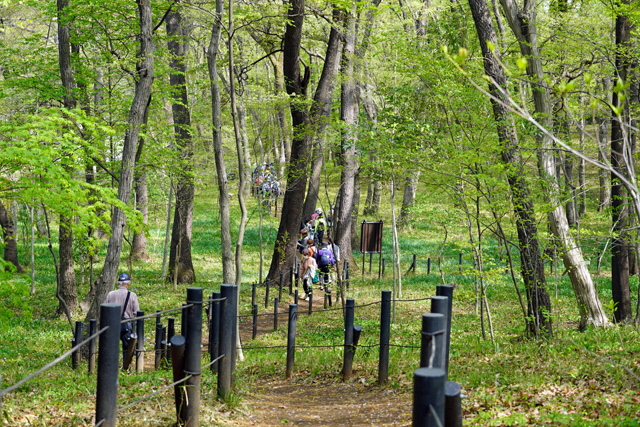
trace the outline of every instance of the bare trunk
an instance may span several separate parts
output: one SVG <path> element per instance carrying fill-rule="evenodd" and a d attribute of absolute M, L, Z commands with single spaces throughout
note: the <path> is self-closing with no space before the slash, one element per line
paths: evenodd
<path fill-rule="evenodd" d="M 61 214 L 59 229 L 59 266 L 57 282 L 57 295 L 60 303 L 57 309 L 57 314 L 70 316 L 77 306 L 78 302 L 73 253 L 73 218 Z M 64 105 L 66 109 L 74 109 L 77 103 L 73 92 L 76 87 L 71 62 L 71 54 L 70 31 L 68 24 L 67 10 L 68 0 L 58 0 L 57 4 L 59 17 L 58 22 L 58 40 L 59 62 L 62 83 L 65 88 Z"/>
<path fill-rule="evenodd" d="M 145 226 L 148 222 L 148 195 L 147 178 L 146 173 L 142 173 L 135 177 L 135 192 L 136 204 L 137 210 L 141 213 Z M 132 260 L 145 261 L 145 262 L 150 260 L 147 250 L 147 241 L 145 231 L 143 230 L 135 233 L 132 240 L 130 256 Z"/>
<path fill-rule="evenodd" d="M 244 200 L 246 188 L 248 167 L 245 156 L 247 143 L 244 122 L 244 108 L 239 105 L 236 94 L 235 85 L 236 76 L 234 74 L 234 50 L 233 45 L 234 41 L 231 37 L 228 42 L 229 62 L 229 92 L 235 139 L 237 156 L 239 181 L 238 196 L 238 201 L 241 212 L 241 217 L 238 229 L 238 235 L 236 243 L 235 258 L 236 275 L 235 276 L 235 283 L 238 287 L 239 293 L 242 280 L 242 247 L 248 215 Z M 233 1 L 229 0 L 228 25 L 229 33 L 233 35 Z"/>
<path fill-rule="evenodd" d="M 503 103 L 491 99 L 501 150 L 500 154 L 503 162 L 509 166 L 507 176 L 512 195 L 520 252 L 522 275 L 527 297 L 527 314 L 526 319 L 528 332 L 537 337 L 552 335 L 551 305 L 544 274 L 544 266 L 537 238 L 537 228 L 533 205 L 519 152 L 520 148 L 513 120 Z M 492 95 L 501 101 L 506 97 L 496 86 L 506 90 L 507 80 L 501 65 L 499 50 L 489 50 L 488 43 L 498 46 L 487 5 L 484 0 L 468 0 L 470 5 L 483 55 L 485 72 L 493 81 L 489 88 Z"/>
<path fill-rule="evenodd" d="M 597 326 L 604 326 L 610 324 L 600 302 L 595 287 L 581 251 L 571 233 L 564 208 L 559 198 L 560 191 L 553 152 L 554 147 L 552 139 L 546 134 L 538 132 L 538 166 L 541 177 L 545 180 L 548 187 L 547 195 L 553 210 L 548 214 L 552 230 L 557 238 L 565 268 L 569 271 L 581 318 L 579 326 L 584 327 L 588 324 L 593 324 Z M 512 0 L 501 0 L 502 6 L 510 26 L 519 42 L 522 55 L 528 58 L 527 73 L 533 86 L 532 94 L 535 110 L 539 117 L 543 126 L 550 130 L 552 122 L 552 115 L 549 91 L 544 82 L 544 75 L 537 40 L 535 3 L 530 0 L 526 0 L 524 8 L 520 11 Z"/>
<path fill-rule="evenodd" d="M 403 195 L 403 201 L 400 214 L 399 223 L 400 227 L 403 228 L 409 224 L 411 220 L 411 211 L 414 204 L 417 191 L 418 182 L 420 174 L 420 171 L 415 171 L 405 178 L 405 183 Z"/>
<path fill-rule="evenodd" d="M 291 155 L 287 171 L 287 180 L 281 218 L 267 280 L 276 281 L 281 273 L 286 276 L 296 256 L 296 242 L 298 237 L 304 199 L 308 176 L 308 165 L 312 141 L 310 133 L 320 113 L 319 108 L 331 98 L 333 83 L 337 70 L 336 61 L 339 56 L 340 40 L 328 44 L 322 73 L 314 97 L 314 101 L 310 111 L 295 97 L 305 98 L 311 70 L 306 68 L 303 76 L 300 72 L 300 50 L 302 25 L 304 20 L 304 0 L 289 0 L 289 23 L 285 31 L 283 70 L 287 92 L 291 97 L 291 114 L 294 133 L 291 150 Z"/>
<path fill-rule="evenodd" d="M 307 131 L 311 123 L 309 112 L 302 102 L 297 102 L 296 97 L 305 98 L 309 81 L 310 71 L 307 67 L 302 75 L 300 71 L 300 52 L 302 37 L 302 28 L 304 20 L 304 0 L 290 0 L 283 47 L 283 70 L 287 93 L 291 98 L 290 108 L 294 133 L 291 150 L 291 155 L 286 173 L 287 181 L 285 190 L 281 217 L 269 272 L 266 280 L 273 282 L 279 280 L 280 274 L 286 274 L 292 265 L 296 255 L 296 240 L 298 236 L 304 198 L 308 175 L 307 166 L 311 142 L 310 136 Z"/>
<path fill-rule="evenodd" d="M 354 14 L 348 14 L 346 21 L 345 42 L 341 68 L 343 79 L 341 95 L 341 106 L 340 117 L 343 124 L 341 147 L 342 168 L 337 210 L 334 222 L 335 226 L 335 241 L 340 248 L 343 259 L 352 263 L 352 215 L 356 193 L 355 178 L 358 171 L 358 160 L 356 155 L 358 114 L 359 108 L 356 91 L 355 68 L 356 21 Z"/>
<path fill-rule="evenodd" d="M 193 153 L 191 129 L 191 121 L 186 84 L 186 38 L 188 37 L 182 24 L 182 14 L 178 9 L 168 13 L 166 19 L 166 31 L 169 38 L 168 49 L 172 56 L 170 62 L 170 86 L 172 90 L 172 109 L 176 147 L 179 153 L 180 163 L 180 170 L 177 175 L 176 192 L 176 201 L 170 248 L 169 269 L 167 280 L 177 283 L 194 283 L 196 279 L 192 260 L 191 247 L 193 211 L 193 204 L 195 189 L 193 181 Z"/>
<path fill-rule="evenodd" d="M 212 104 L 212 126 L 214 155 L 217 175 L 219 212 L 220 216 L 223 283 L 229 284 L 234 283 L 234 261 L 231 241 L 230 224 L 230 201 L 225 160 L 224 156 L 222 140 L 221 105 L 221 99 L 220 80 L 218 74 L 217 61 L 222 29 L 222 17 L 224 6 L 224 0 L 216 0 L 216 17 L 213 24 L 210 42 L 207 52 L 207 60 L 210 82 L 210 88 Z"/>
<path fill-rule="evenodd" d="M 129 113 L 128 127 L 125 133 L 120 175 L 118 187 L 118 199 L 125 205 L 129 203 L 133 180 L 137 147 L 139 135 L 150 100 L 153 78 L 154 58 L 152 14 L 150 0 L 137 0 L 140 23 L 140 48 L 134 97 Z M 94 293 L 88 295 L 87 300 L 91 302 L 86 319 L 98 318 L 99 308 L 114 285 L 118 270 L 126 221 L 124 211 L 116 206 L 113 210 L 111 225 L 112 232 L 109 241 L 103 269 L 93 288 Z"/>
<path fill-rule="evenodd" d="M 627 200 L 628 194 L 625 187 L 616 176 L 612 174 L 611 181 L 612 228 L 614 236 L 611 249 L 612 253 L 612 297 L 615 304 L 614 317 L 617 322 L 625 322 L 630 320 L 632 315 L 631 309 L 629 272 L 629 253 L 630 237 L 628 232 L 629 220 L 629 205 Z M 628 169 L 632 161 L 630 142 L 627 138 L 629 115 L 628 106 L 626 102 L 627 93 L 614 90 L 612 104 L 621 110 L 619 114 L 613 113 L 611 125 L 611 165 L 616 171 L 624 176 L 629 176 Z M 628 57 L 631 37 L 631 26 L 627 17 L 623 15 L 618 15 L 616 21 L 616 71 L 615 80 L 626 84 L 630 65 Z M 628 0 L 622 2 L 628 4 Z"/>

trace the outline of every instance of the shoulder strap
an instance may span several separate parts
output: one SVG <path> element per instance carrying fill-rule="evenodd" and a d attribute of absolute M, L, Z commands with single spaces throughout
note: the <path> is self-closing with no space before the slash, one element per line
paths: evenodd
<path fill-rule="evenodd" d="M 124 317 L 124 312 L 125 312 L 128 305 L 130 294 L 132 292 L 128 291 L 125 301 L 125 302 L 122 309 L 121 317 Z"/>

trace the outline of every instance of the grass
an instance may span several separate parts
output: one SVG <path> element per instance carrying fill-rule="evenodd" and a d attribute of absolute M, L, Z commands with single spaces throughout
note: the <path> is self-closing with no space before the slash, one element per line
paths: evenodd
<path fill-rule="evenodd" d="M 461 384 L 464 394 L 463 409 L 466 426 L 548 425 L 573 426 L 640 426 L 640 333 L 630 325 L 620 325 L 605 329 L 593 328 L 577 332 L 578 311 L 568 278 L 548 272 L 555 332 L 551 339 L 534 341 L 524 337 L 524 321 L 511 280 L 503 271 L 495 243 L 488 239 L 484 246 L 487 253 L 487 292 L 496 341 L 482 336 L 479 316 L 475 309 L 476 294 L 471 259 L 464 229 L 452 219 L 451 211 L 421 202 L 425 209 L 416 211 L 416 226 L 400 234 L 403 275 L 416 253 L 418 261 L 416 272 L 403 278 L 402 300 L 422 299 L 434 295 L 436 284 L 455 283 L 451 354 L 449 378 Z M 1 277 L 0 356 L 3 389 L 18 381 L 70 349 L 71 327 L 65 320 L 56 317 L 55 281 L 48 251 L 38 249 L 36 295 L 29 295 L 30 279 L 19 275 Z M 32 380 L 2 399 L 2 419 L 6 425 L 32 426 L 90 425 L 95 408 L 95 377 L 86 374 L 84 364 L 79 371 L 71 371 L 69 359 Z M 238 388 L 232 399 L 224 404 L 215 399 L 216 384 L 212 374 L 203 374 L 203 424 L 222 425 L 246 412 L 242 396 L 260 379 L 285 375 L 286 323 L 281 320 L 279 330 L 259 336 L 256 340 L 246 343 L 245 361 L 238 363 Z M 379 300 L 381 290 L 391 290 L 391 236 L 387 212 L 380 215 L 385 221 L 383 255 L 387 260 L 385 277 L 377 279 L 378 256 L 374 254 L 372 273 L 368 274 L 368 256 L 364 275 L 353 273 L 348 297 L 356 301 L 356 322 L 364 329 L 354 361 L 354 378 L 374 387 L 377 377 L 379 304 L 366 305 Z M 340 311 L 319 311 L 310 316 L 299 314 L 295 376 L 319 381 L 339 381 L 342 361 L 343 323 Z M 389 387 L 410 394 L 413 372 L 419 360 L 420 329 L 421 314 L 430 310 L 428 301 L 397 302 L 391 333 L 392 340 Z M 180 306 L 186 297 L 184 285 L 176 291 L 160 277 L 164 225 L 155 217 L 149 233 L 150 263 L 133 264 L 134 287 L 146 313 Z M 221 281 L 219 225 L 213 197 L 201 198 L 195 212 L 193 250 L 196 275 L 205 295 L 218 290 Z M 169 426 L 174 422 L 172 392 L 164 392 L 122 415 L 122 426 Z M 258 281 L 258 250 L 259 234 L 257 206 L 251 204 L 243 257 L 244 284 L 241 289 L 240 314 L 250 313 L 251 283 Z M 169 370 L 121 374 L 119 403 L 126 404 L 168 384 Z M 277 228 L 277 219 L 265 214 L 262 229 L 266 268 Z M 599 294 L 604 305 L 611 300 L 606 265 L 597 280 Z M 638 283 L 635 277 L 631 286 L 635 305 Z M 262 292 L 257 296 L 261 313 L 265 312 Z M 445 220 L 448 234 L 445 242 L 440 225 Z M 431 274 L 427 274 L 427 257 L 432 259 Z M 594 244 L 590 257 L 596 256 L 600 247 Z M 362 262 L 362 255 L 355 253 L 356 263 Z M 463 255 L 463 266 L 458 265 L 460 251 Z M 589 266 L 595 272 L 595 262 Z"/>

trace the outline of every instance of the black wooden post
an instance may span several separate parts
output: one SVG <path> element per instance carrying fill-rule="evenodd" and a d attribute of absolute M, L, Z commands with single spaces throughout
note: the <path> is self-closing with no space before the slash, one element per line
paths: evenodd
<path fill-rule="evenodd" d="M 429 275 L 431 272 L 431 258 L 429 258 L 431 257 L 427 258 L 427 274 Z"/>
<path fill-rule="evenodd" d="M 254 304 L 255 306 L 256 300 L 257 284 L 253 282 L 252 287 L 251 299 L 251 303 L 252 307 Z"/>
<path fill-rule="evenodd" d="M 224 300 L 221 302 L 220 321 L 220 356 L 224 356 L 218 361 L 218 385 L 217 390 L 218 396 L 225 401 L 230 395 L 231 391 L 232 361 L 231 362 L 232 355 L 233 337 L 231 330 L 233 323 L 233 310 L 230 308 L 234 300 L 232 295 L 235 291 L 235 285 L 222 284 L 221 287 L 221 297 Z"/>
<path fill-rule="evenodd" d="M 252 339 L 256 339 L 257 335 L 258 314 L 258 307 L 255 303 L 252 307 Z"/>
<path fill-rule="evenodd" d="M 167 340 L 169 343 L 168 356 L 167 358 L 170 363 L 172 355 L 171 347 L 172 343 L 171 338 L 176 335 L 175 334 L 175 320 L 172 316 L 167 319 Z"/>
<path fill-rule="evenodd" d="M 95 371 L 96 354 L 97 344 L 96 338 L 90 340 L 89 345 L 88 371 L 92 375 Z M 90 319 L 89 324 L 89 336 L 93 336 L 97 330 L 97 323 L 96 319 Z"/>
<path fill-rule="evenodd" d="M 269 299 L 270 289 L 270 281 L 271 280 L 267 279 L 265 285 L 266 285 L 265 296 L 265 308 L 268 308 Z"/>
<path fill-rule="evenodd" d="M 312 305 L 313 307 L 313 285 L 310 286 L 310 291 L 308 294 L 308 299 L 309 297 L 308 304 L 308 314 L 311 315 L 313 310 Z"/>
<path fill-rule="evenodd" d="M 463 423 L 463 418 L 461 400 L 461 388 L 458 383 L 450 381 L 445 381 L 445 414 L 444 427 L 462 427 Z"/>
<path fill-rule="evenodd" d="M 445 373 L 442 369 L 436 368 L 419 368 L 414 371 L 413 419 L 412 422 L 412 427 L 441 427 L 444 425 L 445 385 Z"/>
<path fill-rule="evenodd" d="M 187 400 L 185 426 L 190 427 L 198 427 L 200 415 L 201 377 L 201 353 L 202 331 L 203 289 L 198 287 L 189 287 L 187 290 L 187 308 L 186 312 L 187 330 L 185 349 L 185 373 L 190 376 L 186 381 Z"/>
<path fill-rule="evenodd" d="M 445 366 L 444 362 L 445 352 L 443 351 L 445 334 L 446 334 L 445 319 L 444 315 L 439 313 L 427 313 L 422 316 L 421 344 L 420 363 L 420 367 L 428 367 L 439 368 L 444 370 Z"/>
<path fill-rule="evenodd" d="M 185 377 L 184 360 L 185 346 L 186 340 L 184 336 L 180 335 L 175 335 L 170 338 L 170 342 L 173 378 L 174 382 L 180 381 Z M 182 425 L 185 419 L 186 401 L 186 391 L 183 383 L 174 386 L 174 394 L 176 413 L 179 425 Z"/>
<path fill-rule="evenodd" d="M 283 284 L 284 274 L 282 273 L 280 273 L 279 277 L 278 296 L 278 301 L 282 300 L 282 296 Z"/>
<path fill-rule="evenodd" d="M 442 354 L 438 358 L 444 361 L 443 369 L 447 372 L 447 351 L 448 343 L 446 338 L 447 322 L 449 317 L 448 314 L 448 298 L 443 296 L 435 296 L 431 298 L 431 313 L 436 313 L 444 315 L 444 328 L 445 332 L 443 336 L 443 346 L 436 350 Z"/>
<path fill-rule="evenodd" d="M 232 344 L 231 349 L 231 386 L 233 387 L 235 382 L 235 378 L 234 376 L 236 367 L 237 357 L 237 348 L 236 344 L 238 341 L 237 332 L 238 334 L 238 308 L 239 290 L 238 286 L 234 285 L 233 291 L 230 296 L 230 309 L 232 313 L 230 317 L 231 321 Z"/>
<path fill-rule="evenodd" d="M 344 332 L 344 343 L 343 366 L 342 375 L 344 380 L 350 379 L 352 375 L 352 367 L 354 352 L 354 322 L 355 300 L 349 297 L 346 301 L 344 324 L 345 327 Z"/>
<path fill-rule="evenodd" d="M 286 374 L 286 378 L 290 378 L 294 367 L 295 355 L 295 340 L 296 336 L 297 316 L 297 304 L 290 304 L 289 307 L 288 328 L 287 347 L 287 357 Z"/>
<path fill-rule="evenodd" d="M 71 342 L 71 346 L 73 347 L 82 342 L 83 332 L 83 321 L 76 321 L 75 325 L 75 329 L 74 336 Z M 80 349 L 78 349 L 72 353 L 72 369 L 78 369 L 81 353 Z"/>
<path fill-rule="evenodd" d="M 144 371 L 144 319 L 136 320 L 136 332 L 137 336 L 136 349 L 136 372 L 141 373 Z M 135 317 L 144 317 L 144 311 L 138 311 Z"/>
<path fill-rule="evenodd" d="M 445 360 L 446 366 L 445 370 L 448 375 L 448 368 L 450 353 L 451 334 L 452 314 L 452 310 L 453 292 L 454 288 L 453 285 L 436 285 L 436 296 L 446 296 L 448 299 L 447 324 L 447 331 L 445 340 L 446 354 Z"/>
<path fill-rule="evenodd" d="M 389 351 L 391 315 L 391 291 L 383 290 L 381 297 L 380 331 L 379 365 L 378 368 L 378 384 L 384 384 L 388 381 L 389 365 Z"/>
<path fill-rule="evenodd" d="M 273 327 L 274 331 L 278 329 L 278 320 L 279 302 L 279 298 L 274 298 L 273 320 Z"/>
<path fill-rule="evenodd" d="M 299 298 L 298 289 L 295 289 L 294 292 L 294 304 L 298 305 Z"/>
<path fill-rule="evenodd" d="M 213 292 L 211 297 L 212 301 L 211 307 L 209 331 L 209 345 L 210 361 L 215 360 L 219 355 L 220 309 L 220 292 Z M 217 362 L 211 365 L 212 372 L 217 372 Z"/>
<path fill-rule="evenodd" d="M 294 271 L 294 267 L 292 266 L 290 267 L 289 278 L 289 295 L 292 295 L 293 293 L 293 289 Z"/>
<path fill-rule="evenodd" d="M 156 317 L 155 332 L 154 358 L 154 367 L 157 371 L 160 367 L 162 356 L 162 328 L 161 317 L 159 313 Z"/>
<path fill-rule="evenodd" d="M 385 275 L 386 265 L 386 259 L 384 258 L 382 258 L 381 263 L 381 276 L 383 277 Z"/>
<path fill-rule="evenodd" d="M 121 304 L 102 304 L 100 308 L 100 326 L 109 328 L 99 336 L 99 341 L 98 368 L 96 398 L 96 424 L 101 422 L 103 427 L 115 427 L 117 422 L 117 395 L 119 368 L 120 338 L 120 318 Z"/>

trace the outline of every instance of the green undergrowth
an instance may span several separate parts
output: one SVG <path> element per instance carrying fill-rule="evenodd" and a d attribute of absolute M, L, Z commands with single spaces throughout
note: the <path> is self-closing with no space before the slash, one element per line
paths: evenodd
<path fill-rule="evenodd" d="M 427 209 L 417 214 L 434 219 L 417 221 L 413 228 L 400 232 L 402 293 L 395 289 L 388 384 L 378 385 L 380 293 L 393 290 L 390 223 L 386 218 L 383 242 L 384 275 L 379 257 L 355 253 L 350 286 L 345 296 L 355 300 L 355 322 L 364 328 L 353 362 L 353 379 L 369 387 L 388 387 L 406 395 L 407 405 L 411 405 L 413 371 L 419 366 L 421 315 L 430 311 L 430 299 L 439 284 L 455 284 L 449 378 L 461 385 L 464 394 L 463 409 L 465 426 L 596 426 L 637 426 L 640 415 L 640 334 L 631 324 L 577 331 L 579 316 L 570 282 L 562 270 L 547 271 L 555 335 L 537 341 L 526 336 L 524 318 L 513 283 L 494 241 L 487 239 L 485 281 L 491 326 L 485 314 L 483 327 L 478 306 L 473 262 L 464 231 L 454 230 L 450 214 Z M 30 294 L 30 278 L 17 274 L 2 278 L 0 314 L 0 359 L 3 389 L 41 368 L 71 347 L 71 324 L 56 315 L 55 280 L 49 252 L 37 249 L 35 294 Z M 86 361 L 74 372 L 69 358 L 2 398 L 2 421 L 10 426 L 90 426 L 95 409 L 96 376 L 87 374 Z M 244 342 L 244 360 L 237 363 L 236 390 L 226 403 L 216 399 L 216 376 L 208 371 L 202 374 L 202 423 L 222 426 L 247 413 L 246 398 L 256 383 L 272 378 L 285 378 L 286 364 L 287 324 L 282 317 L 277 331 L 269 331 Z M 337 288 L 333 286 L 333 309 L 324 311 L 317 293 L 312 316 L 301 308 L 297 318 L 296 354 L 292 381 L 341 382 L 344 323 Z M 154 397 L 120 414 L 120 426 L 172 426 L 176 416 L 172 390 L 161 390 L 172 381 L 171 370 L 165 367 L 160 370 L 121 374 L 119 402 L 122 406 L 155 392 Z M 138 294 L 142 308 L 147 314 L 180 306 L 186 298 L 186 286 L 180 284 L 176 290 L 161 277 L 164 225 L 158 222 L 148 231 L 150 262 L 132 263 L 133 288 Z M 214 198 L 207 198 L 194 211 L 193 252 L 197 283 L 207 297 L 221 287 L 219 220 Z M 267 272 L 278 220 L 265 212 L 260 228 L 258 207 L 251 203 L 243 253 L 243 283 L 240 296 L 240 315 L 251 313 L 251 284 L 259 281 L 260 240 L 264 254 L 264 276 Z M 593 261 L 590 265 L 603 305 L 610 306 L 610 279 L 604 267 L 599 274 Z M 153 321 L 146 324 L 147 358 L 152 357 Z M 264 307 L 264 287 L 257 288 L 261 315 L 273 311 Z M 81 298 L 88 292 L 88 277 L 78 286 Z M 632 278 L 633 307 L 638 293 L 638 279 Z M 281 308 L 293 301 L 285 290 Z M 128 270 L 125 248 L 120 269 Z M 449 233 L 445 240 L 441 229 L 444 223 Z M 593 246 L 591 257 L 598 254 L 599 246 Z M 408 273 L 415 253 L 416 267 Z M 85 320 L 79 311 L 72 320 Z M 516 282 L 523 296 L 522 282 Z"/>

